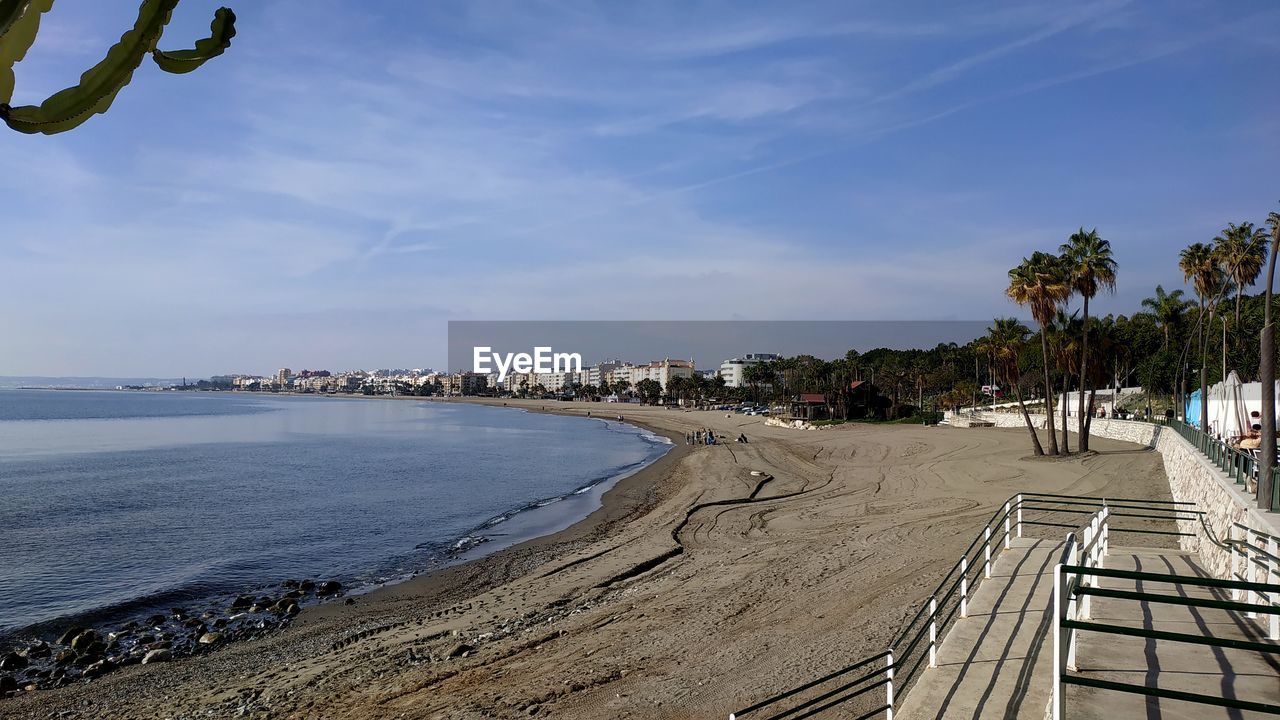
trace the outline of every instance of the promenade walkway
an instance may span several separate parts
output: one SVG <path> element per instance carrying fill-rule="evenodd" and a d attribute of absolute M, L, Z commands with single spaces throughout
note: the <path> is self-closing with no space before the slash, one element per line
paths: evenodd
<path fill-rule="evenodd" d="M 1050 698 L 1051 685 L 1050 610 L 1053 591 L 1052 571 L 1061 553 L 1062 543 L 1044 539 L 1014 538 L 1009 549 L 1000 553 L 992 564 L 992 577 L 982 581 L 970 598 L 968 617 L 957 621 L 943 637 L 938 650 L 938 667 L 925 672 L 907 695 L 895 717 L 910 720 L 946 720 L 965 718 L 1032 718 L 1042 720 Z"/>
<path fill-rule="evenodd" d="M 968 617 L 955 622 L 939 644 L 938 668 L 926 671 L 908 693 L 895 717 L 907 720 L 981 718 L 1044 718 L 1051 694 L 1053 570 L 1063 546 L 1050 540 L 1019 538 L 992 563 L 992 577 L 981 583 L 971 597 Z M 1078 676 L 1270 703 L 1280 702 L 1280 655 L 1081 631 L 1077 649 Z M 1268 643 L 1263 622 L 1222 610 L 1097 597 L 1092 598 L 1092 622 Z M 1107 690 L 1071 686 L 1067 688 L 1066 717 L 1073 719 L 1134 718 L 1149 720 L 1241 720 L 1275 716 Z M 1113 547 L 1105 562 L 1106 568 L 1207 577 L 1192 555 L 1181 550 Z M 1103 588 L 1229 599 L 1230 591 L 1106 578 Z"/>

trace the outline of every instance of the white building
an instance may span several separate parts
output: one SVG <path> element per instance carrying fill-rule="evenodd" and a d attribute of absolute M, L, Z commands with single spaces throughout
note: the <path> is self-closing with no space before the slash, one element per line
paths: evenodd
<path fill-rule="evenodd" d="M 584 378 L 580 381 L 584 386 L 589 385 L 599 387 L 602 383 L 610 380 L 615 370 L 626 365 L 620 361 L 614 360 L 608 360 L 583 370 Z"/>
<path fill-rule="evenodd" d="M 630 380 L 632 388 L 637 387 L 640 382 L 646 379 L 656 380 L 665 392 L 670 381 L 677 377 L 691 378 L 695 371 L 694 362 L 667 358 L 662 361 L 649 362 L 648 364 L 632 367 Z"/>
<path fill-rule="evenodd" d="M 719 375 L 724 378 L 726 387 L 742 387 L 746 384 L 744 376 L 744 371 L 747 366 L 763 362 L 778 360 L 781 355 L 770 353 L 750 353 L 741 357 L 733 358 L 724 361 L 721 365 Z"/>

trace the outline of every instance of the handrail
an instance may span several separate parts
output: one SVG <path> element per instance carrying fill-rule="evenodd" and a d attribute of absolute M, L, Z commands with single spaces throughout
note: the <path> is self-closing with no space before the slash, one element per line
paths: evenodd
<path fill-rule="evenodd" d="M 1230 539 L 1228 570 L 1230 577 L 1248 584 L 1258 580 L 1260 574 L 1265 573 L 1267 579 L 1273 579 L 1280 575 L 1280 538 L 1257 530 L 1239 522 L 1233 522 L 1229 529 L 1233 532 L 1243 529 L 1243 539 Z M 1246 598 L 1251 602 L 1262 600 L 1280 607 L 1280 586 L 1265 587 L 1241 587 L 1232 589 L 1232 600 L 1240 600 Z M 1280 615 L 1263 612 L 1270 615 L 1267 631 L 1271 640 L 1280 640 Z M 1248 610 L 1244 615 L 1248 618 L 1257 618 L 1259 610 Z M 1237 571 L 1237 555 L 1243 562 L 1242 571 Z M 1262 547 L 1265 538 L 1267 548 Z"/>
<path fill-rule="evenodd" d="M 1109 531 L 1170 535 L 1190 534 L 1137 528 L 1111 528 L 1110 517 L 1130 517 L 1142 520 L 1191 520 L 1202 517 L 1194 502 L 1129 498 L 1113 498 L 1047 493 L 1023 492 L 1011 496 L 995 511 L 907 622 L 901 625 L 889 644 L 888 650 L 758 702 L 729 716 L 737 720 L 853 672 L 886 657 L 890 660 L 881 668 L 831 688 L 795 707 L 773 715 L 764 720 L 797 720 L 874 689 L 869 685 L 837 698 L 856 686 L 883 676 L 883 682 L 873 682 L 873 687 L 886 687 L 887 705 L 863 717 L 871 717 L 883 711 L 889 720 L 899 700 L 923 667 L 937 667 L 937 652 L 945 630 L 956 617 L 968 617 L 968 598 L 981 578 L 990 578 L 991 563 L 1000 550 L 1009 548 L 1013 538 L 1023 536 L 1023 526 L 1065 527 L 1073 531 L 1067 538 L 1089 562 L 1088 580 L 1093 585 L 1108 547 Z M 1055 513 L 1070 515 L 1089 514 L 1091 518 L 1083 524 L 1050 522 L 1041 519 Z M 1043 513 L 1024 518 L 1024 512 Z M 827 699 L 829 704 L 813 707 Z M 1082 609 L 1088 612 L 1086 597 Z"/>
<path fill-rule="evenodd" d="M 1251 453 L 1233 447 L 1222 439 L 1213 436 L 1183 421 L 1161 419 L 1154 423 L 1170 427 L 1227 476 L 1235 484 L 1247 488 L 1250 481 L 1257 482 L 1259 470 L 1257 458 Z M 1280 511 L 1280 482 L 1273 482 L 1273 494 L 1269 504 L 1272 511 Z M 1276 479 L 1280 479 L 1280 467 L 1272 469 Z"/>
<path fill-rule="evenodd" d="M 1263 583 L 1227 580 L 1211 577 L 1193 576 L 1121 570 L 1093 568 L 1075 565 L 1064 565 L 1060 570 L 1071 572 L 1087 572 L 1094 575 L 1124 579 L 1129 579 L 1227 589 L 1249 589 L 1259 591 L 1280 591 L 1280 584 Z"/>
<path fill-rule="evenodd" d="M 1231 526 L 1252 532 L 1253 534 L 1263 536 L 1270 540 L 1274 540 L 1280 543 L 1280 536 L 1272 535 L 1256 529 L 1242 523 L 1233 521 Z"/>
<path fill-rule="evenodd" d="M 1107 569 L 1086 557 L 1083 563 L 1072 562 L 1074 537 L 1070 536 L 1063 560 L 1054 570 L 1053 630 L 1054 650 L 1052 695 L 1050 713 L 1052 720 L 1061 720 L 1065 712 L 1065 685 L 1072 684 L 1238 709 L 1280 714 L 1280 706 L 1208 695 L 1178 691 L 1066 674 L 1065 670 L 1076 670 L 1075 654 L 1076 634 L 1081 631 L 1093 632 L 1280 655 L 1280 644 L 1092 622 L 1088 618 L 1088 600 L 1093 597 L 1207 608 L 1243 613 L 1250 618 L 1262 613 L 1271 617 L 1271 640 L 1280 640 L 1280 603 L 1240 602 L 1241 593 L 1248 590 L 1251 601 L 1260 594 L 1269 599 L 1272 593 L 1280 593 L 1280 584 L 1244 580 L 1111 569 Z M 1098 577 L 1232 590 L 1232 600 L 1102 588 L 1097 583 Z M 1240 577 L 1235 571 L 1233 554 L 1231 574 Z"/>

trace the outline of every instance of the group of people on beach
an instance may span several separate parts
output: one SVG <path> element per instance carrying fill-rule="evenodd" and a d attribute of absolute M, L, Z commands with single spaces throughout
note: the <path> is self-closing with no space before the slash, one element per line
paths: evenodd
<path fill-rule="evenodd" d="M 717 439 L 715 433 L 709 429 L 703 429 L 686 432 L 686 445 L 715 445 Z"/>
<path fill-rule="evenodd" d="M 716 445 L 718 440 L 716 434 L 711 429 L 704 429 L 686 432 L 685 440 L 687 445 Z M 739 443 L 748 443 L 745 434 L 740 434 L 735 441 Z"/>

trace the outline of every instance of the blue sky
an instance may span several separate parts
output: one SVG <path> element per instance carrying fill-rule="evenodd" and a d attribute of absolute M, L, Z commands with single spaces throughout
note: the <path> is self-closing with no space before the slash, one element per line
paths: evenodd
<path fill-rule="evenodd" d="M 237 0 L 238 34 L 229 52 L 190 75 L 172 77 L 145 63 L 108 113 L 54 138 L 0 133 L 4 228 L 0 244 L 0 374 L 196 375 L 293 367 L 443 366 L 447 319 L 979 319 L 1016 312 L 1002 294 L 1008 268 L 1034 249 L 1053 250 L 1079 225 L 1094 226 L 1114 244 L 1121 271 L 1119 293 L 1096 303 L 1104 311 L 1131 312 L 1156 284 L 1182 287 L 1175 256 L 1186 243 L 1210 240 L 1228 221 L 1261 221 L 1280 199 L 1279 7 L 1273 2 L 900 3 L 814 2 L 370 2 Z M 74 82 L 133 21 L 137 0 L 58 0 L 27 60 L 18 65 L 15 104 L 33 103 Z M 183 48 L 206 30 L 217 2 L 183 0 L 161 46 Z"/>

